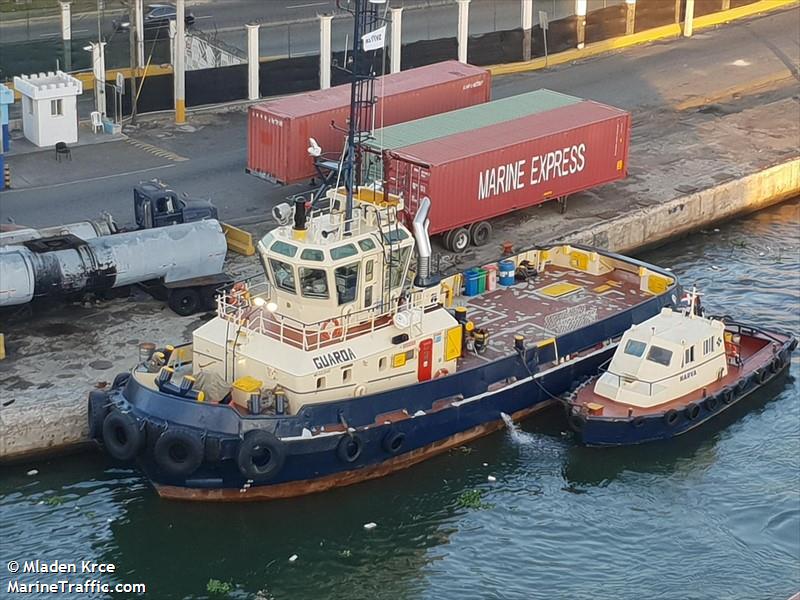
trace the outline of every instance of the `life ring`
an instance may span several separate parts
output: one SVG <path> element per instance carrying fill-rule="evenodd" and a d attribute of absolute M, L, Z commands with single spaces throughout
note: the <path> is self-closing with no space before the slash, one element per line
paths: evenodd
<path fill-rule="evenodd" d="M 635 428 L 640 428 L 644 426 L 645 422 L 645 417 L 644 417 L 640 415 L 636 417 L 631 421 L 631 425 Z"/>
<path fill-rule="evenodd" d="M 339 459 L 346 463 L 353 463 L 359 458 L 363 450 L 363 442 L 359 436 L 355 434 L 343 436 L 337 446 L 337 455 Z"/>
<path fill-rule="evenodd" d="M 689 420 L 695 420 L 699 416 L 700 412 L 700 406 L 696 403 L 692 402 L 685 407 L 684 412 Z"/>
<path fill-rule="evenodd" d="M 714 412 L 717 408 L 719 403 L 717 396 L 708 396 L 703 402 L 704 407 L 710 412 Z"/>
<path fill-rule="evenodd" d="M 734 397 L 734 390 L 731 388 L 725 388 L 721 395 L 722 403 L 728 405 L 733 401 Z"/>
<path fill-rule="evenodd" d="M 113 410 L 104 419 L 102 428 L 103 442 L 109 454 L 117 460 L 126 461 L 133 459 L 142 447 L 144 439 L 138 420 L 131 414 Z"/>
<path fill-rule="evenodd" d="M 672 427 L 676 425 L 679 419 L 680 415 L 678 411 L 674 409 L 669 409 L 664 415 L 664 420 L 667 426 Z"/>
<path fill-rule="evenodd" d="M 388 453 L 394 455 L 399 453 L 405 440 L 406 435 L 404 432 L 393 429 L 390 429 L 383 438 L 381 444 L 383 449 Z"/>
<path fill-rule="evenodd" d="M 167 473 L 176 477 L 187 477 L 196 471 L 202 463 L 204 446 L 199 434 L 187 429 L 175 428 L 164 431 L 155 443 L 153 452 L 155 462 Z"/>
<path fill-rule="evenodd" d="M 237 456 L 237 464 L 241 474 L 248 479 L 255 481 L 265 481 L 274 477 L 284 465 L 286 457 L 286 453 L 283 443 L 272 433 L 262 430 L 254 430 L 245 434 L 244 438 L 239 448 Z"/>
<path fill-rule="evenodd" d="M 586 419 L 582 415 L 578 414 L 573 414 L 569 416 L 568 421 L 569 426 L 574 432 L 579 433 L 584 429 L 586 423 Z"/>
<path fill-rule="evenodd" d="M 90 439 L 100 440 L 102 436 L 103 423 L 108 413 L 110 403 L 105 392 L 98 390 L 94 390 L 89 393 L 88 404 L 88 413 L 89 435 Z"/>
<path fill-rule="evenodd" d="M 440 368 L 434 373 L 433 377 L 434 379 L 447 376 L 449 373 L 448 369 L 444 368 Z"/>
<path fill-rule="evenodd" d="M 343 329 L 339 319 L 332 319 L 323 323 L 320 329 L 320 336 L 323 340 L 328 341 L 332 339 L 337 339 L 342 337 Z"/>

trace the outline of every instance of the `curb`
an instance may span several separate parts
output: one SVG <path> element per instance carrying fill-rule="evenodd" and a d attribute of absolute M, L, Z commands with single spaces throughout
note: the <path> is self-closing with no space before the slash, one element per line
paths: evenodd
<path fill-rule="evenodd" d="M 675 38 L 682 36 L 683 30 L 681 24 L 671 24 L 621 37 L 617 37 L 587 45 L 582 49 L 573 49 L 549 56 L 546 63 L 544 58 L 537 58 L 529 61 L 498 65 L 488 67 L 493 75 L 505 75 L 530 71 L 575 61 L 622 49 L 655 41 Z M 699 17 L 693 20 L 693 29 L 698 30 L 710 28 L 721 24 L 767 12 L 800 5 L 799 0 L 761 0 L 756 3 L 725 11 Z"/>

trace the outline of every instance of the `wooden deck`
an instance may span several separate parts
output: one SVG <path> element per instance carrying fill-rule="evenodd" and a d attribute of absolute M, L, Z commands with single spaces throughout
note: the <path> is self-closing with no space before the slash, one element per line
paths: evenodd
<path fill-rule="evenodd" d="M 527 345 L 552 338 L 598 321 L 651 298 L 652 294 L 639 290 L 639 277 L 634 273 L 619 270 L 600 276 L 549 265 L 546 270 L 533 279 L 472 297 L 458 299 L 468 310 L 467 317 L 479 328 L 488 329 L 489 337 L 486 351 L 482 354 L 468 353 L 459 364 L 460 368 L 467 368 L 508 355 L 513 350 L 514 334 L 524 335 Z M 575 290 L 557 297 L 547 294 L 571 289 Z"/>

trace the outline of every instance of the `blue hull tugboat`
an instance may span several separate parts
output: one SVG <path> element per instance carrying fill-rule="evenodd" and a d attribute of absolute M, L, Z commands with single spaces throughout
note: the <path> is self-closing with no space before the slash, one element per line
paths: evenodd
<path fill-rule="evenodd" d="M 592 375 L 609 357 L 615 340 L 632 325 L 648 319 L 675 301 L 679 284 L 670 273 L 635 260 L 591 248 L 563 245 L 530 249 L 479 270 L 442 276 L 432 274 L 427 215 L 431 200 L 423 197 L 412 223 L 404 215 L 403 198 L 386 192 L 380 183 L 360 185 L 359 146 L 370 137 L 374 99 L 374 57 L 369 58 L 360 41 L 382 26 L 376 1 L 354 0 L 355 33 L 351 56 L 352 96 L 347 142 L 336 185 L 328 189 L 329 177 L 308 203 L 303 197 L 272 209 L 279 226 L 257 243 L 265 280 L 240 282 L 217 297 L 216 316 L 194 331 L 191 344 L 164 348 L 116 379 L 110 389 L 89 394 L 90 433 L 115 460 L 138 460 L 161 497 L 192 500 L 252 500 L 291 497 L 354 483 L 394 472 L 503 427 L 502 412 L 519 420 L 554 401 L 577 380 Z"/>
<path fill-rule="evenodd" d="M 786 368 L 797 342 L 793 336 L 737 323 L 727 319 L 705 318 L 698 314 L 698 297 L 692 293 L 687 310 L 681 311 L 664 308 L 660 314 L 631 328 L 622 338 L 605 372 L 592 378 L 565 399 L 569 425 L 583 444 L 591 446 L 622 446 L 669 439 L 696 428 L 714 418 L 776 377 Z"/>

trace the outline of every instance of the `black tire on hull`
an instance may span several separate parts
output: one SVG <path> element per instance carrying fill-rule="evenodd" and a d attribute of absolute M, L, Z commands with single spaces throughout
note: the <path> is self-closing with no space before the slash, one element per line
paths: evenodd
<path fill-rule="evenodd" d="M 700 412 L 700 406 L 695 403 L 689 403 L 684 410 L 684 414 L 686 415 L 689 420 L 695 420 L 699 416 Z"/>
<path fill-rule="evenodd" d="M 635 428 L 641 428 L 645 423 L 645 418 L 642 416 L 636 416 L 631 422 L 632 426 Z"/>
<path fill-rule="evenodd" d="M 263 430 L 254 430 L 247 433 L 240 445 L 237 457 L 238 467 L 242 475 L 254 481 L 265 481 L 274 477 L 283 467 L 286 457 L 286 452 L 283 444 L 275 435 Z"/>
<path fill-rule="evenodd" d="M 781 362 L 780 358 L 776 357 L 777 358 L 774 358 L 770 365 L 770 369 L 772 373 L 777 373 L 780 369 L 782 365 Z"/>
<path fill-rule="evenodd" d="M 343 436 L 337 446 L 337 455 L 339 459 L 346 463 L 353 463 L 361 456 L 363 449 L 363 442 L 357 434 Z"/>
<path fill-rule="evenodd" d="M 704 408 L 710 412 L 714 412 L 717 408 L 719 404 L 718 398 L 715 396 L 711 396 L 707 398 L 703 401 Z"/>
<path fill-rule="evenodd" d="M 116 389 L 122 387 L 126 384 L 130 377 L 131 373 L 129 372 L 123 372 L 116 375 L 113 381 L 111 388 Z"/>
<path fill-rule="evenodd" d="M 756 372 L 755 376 L 758 383 L 764 383 L 769 377 L 769 367 L 765 367 Z"/>
<path fill-rule="evenodd" d="M 128 461 L 133 459 L 139 452 L 144 442 L 144 436 L 137 420 L 133 415 L 113 410 L 105 417 L 102 428 L 104 445 L 108 453 L 114 458 L 121 461 Z"/>
<path fill-rule="evenodd" d="M 382 444 L 382 448 L 388 453 L 394 455 L 398 454 L 402 448 L 405 440 L 405 433 L 392 429 L 383 437 Z"/>
<path fill-rule="evenodd" d="M 664 419 L 667 426 L 671 427 L 675 426 L 678 422 L 680 417 L 680 413 L 674 409 L 669 409 L 664 415 Z"/>
<path fill-rule="evenodd" d="M 154 450 L 154 460 L 166 473 L 178 477 L 187 477 L 196 471 L 202 463 L 204 451 L 202 439 L 199 434 L 187 429 L 176 428 L 164 431 L 155 443 Z"/>
<path fill-rule="evenodd" d="M 723 404 L 729 404 L 733 401 L 735 396 L 733 388 L 730 387 L 723 390 L 721 397 Z"/>
<path fill-rule="evenodd" d="M 568 423 L 571 430 L 577 433 L 582 432 L 584 428 L 586 423 L 586 419 L 581 415 L 577 414 L 573 414 L 568 417 Z"/>
<path fill-rule="evenodd" d="M 106 393 L 96 390 L 89 393 L 88 406 L 88 413 L 89 435 L 90 439 L 102 441 L 103 423 L 108 413 L 109 403 Z"/>

